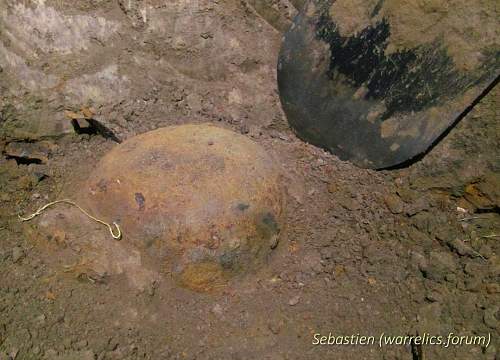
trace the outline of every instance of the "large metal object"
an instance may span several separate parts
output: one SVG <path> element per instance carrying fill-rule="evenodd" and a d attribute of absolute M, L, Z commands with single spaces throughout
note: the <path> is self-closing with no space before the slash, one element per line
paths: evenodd
<path fill-rule="evenodd" d="M 181 284 L 195 290 L 202 291 L 221 286 L 231 277 L 257 268 L 266 261 L 272 250 L 276 247 L 282 226 L 284 199 L 280 168 L 262 147 L 246 137 L 221 128 L 205 124 L 161 128 L 129 139 L 113 149 L 102 159 L 80 194 L 80 202 L 101 218 L 118 223 L 124 234 L 123 243 L 132 244 L 149 260 L 167 268 Z"/>
<path fill-rule="evenodd" d="M 495 1 L 457 1 L 451 6 L 448 1 L 438 0 L 417 2 L 412 0 L 311 0 L 300 12 L 285 36 L 278 64 L 278 79 L 281 101 L 289 122 L 300 138 L 327 149 L 344 159 L 366 168 L 387 168 L 399 165 L 424 153 L 498 78 L 500 49 L 497 20 L 499 16 Z"/>

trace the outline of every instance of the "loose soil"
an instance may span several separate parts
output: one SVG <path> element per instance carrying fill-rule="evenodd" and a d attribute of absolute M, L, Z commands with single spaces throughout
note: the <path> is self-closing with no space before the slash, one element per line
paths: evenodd
<path fill-rule="evenodd" d="M 0 150 L 0 359 L 475 359 L 496 359 L 500 358 L 499 213 L 500 125 L 499 112 L 500 89 L 495 88 L 421 161 L 405 169 L 379 172 L 358 168 L 294 137 L 279 106 L 275 70 L 282 30 L 296 10 L 286 1 L 195 1 L 77 1 L 8 1 L 0 6 L 0 16 L 5 26 L 0 34 Z M 37 220 L 22 224 L 16 215 L 28 213 L 51 200 L 72 196 L 100 159 L 122 139 L 168 125 L 207 122 L 241 133 L 263 146 L 283 166 L 287 191 L 286 230 L 266 265 L 250 274 L 233 279 L 226 287 L 201 294 L 178 286 L 168 273 L 141 290 L 135 287 L 122 275 L 98 276 L 85 270 L 85 265 L 57 255 L 66 235 L 63 231 L 42 239 L 36 236 Z M 491 345 L 433 346 L 313 346 L 314 333 L 337 335 L 449 335 L 491 335 Z M 55 12 L 56 19 L 44 33 L 34 19 Z M 73 28 L 59 42 L 51 38 L 51 33 Z M 20 30 L 21 20 L 39 30 Z M 88 130 L 75 132 L 75 121 Z M 89 126 L 87 118 L 102 126 Z"/>

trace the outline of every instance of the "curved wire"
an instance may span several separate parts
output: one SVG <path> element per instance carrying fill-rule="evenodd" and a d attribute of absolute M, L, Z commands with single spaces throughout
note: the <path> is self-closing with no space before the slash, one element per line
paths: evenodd
<path fill-rule="evenodd" d="M 88 213 L 88 212 L 73 201 L 69 199 L 61 199 L 48 203 L 41 207 L 32 214 L 26 217 L 22 217 L 21 215 L 18 215 L 21 221 L 28 221 L 34 218 L 39 215 L 45 210 L 50 207 L 59 203 L 64 203 L 72 205 L 76 207 L 89 218 L 103 225 L 107 226 L 110 233 L 113 238 L 117 240 L 121 239 L 122 235 L 121 229 L 120 229 L 119 225 L 115 222 L 112 223 L 115 227 L 117 231 L 115 235 L 112 225 L 108 223 L 95 217 Z"/>

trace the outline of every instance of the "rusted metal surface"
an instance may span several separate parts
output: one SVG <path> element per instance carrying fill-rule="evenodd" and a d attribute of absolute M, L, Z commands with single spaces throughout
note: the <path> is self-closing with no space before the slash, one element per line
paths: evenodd
<path fill-rule="evenodd" d="M 264 149 L 244 136 L 211 125 L 186 125 L 159 129 L 132 138 L 117 146 L 103 158 L 80 195 L 80 199 L 97 215 L 120 224 L 124 234 L 124 242 L 133 244 L 147 257 L 173 274 L 180 283 L 195 290 L 206 290 L 224 284 L 227 279 L 262 264 L 275 245 L 282 227 L 283 197 L 279 169 Z"/>
<path fill-rule="evenodd" d="M 451 8 L 446 1 L 436 0 L 420 5 L 413 1 L 333 0 L 311 0 L 302 10 L 285 36 L 278 64 L 278 79 L 281 101 L 290 125 L 302 139 L 329 150 L 343 159 L 368 168 L 388 168 L 405 162 L 425 152 L 499 76 L 500 46 L 494 31 L 495 18 L 499 16 L 492 2 L 478 2 L 468 10 L 467 3 L 461 0 Z M 475 11 L 469 22 L 467 31 L 457 33 L 455 25 L 462 23 L 461 11 Z M 419 22 L 410 20 L 420 16 Z"/>

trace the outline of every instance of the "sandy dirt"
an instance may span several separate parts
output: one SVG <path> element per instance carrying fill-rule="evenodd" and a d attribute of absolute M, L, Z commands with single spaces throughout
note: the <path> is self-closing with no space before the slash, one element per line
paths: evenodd
<path fill-rule="evenodd" d="M 296 10 L 288 1 L 86 1 L 0 1 L 0 296 L 0 359 L 347 359 L 496 359 L 500 358 L 499 213 L 500 125 L 497 87 L 422 160 L 405 169 L 379 172 L 358 168 L 296 138 L 289 128 L 279 105 L 275 68 L 283 29 Z M 120 141 L 156 128 L 177 124 L 206 122 L 244 134 L 265 148 L 284 169 L 287 192 L 286 231 L 266 265 L 245 276 L 236 277 L 219 290 L 200 294 L 178 286 L 169 274 L 163 274 L 143 290 L 133 286 L 124 275 L 99 276 L 71 257 L 58 256 L 67 236 L 63 231 L 41 238 L 37 233 L 39 218 L 24 224 L 17 218 L 52 200 L 72 196 L 105 154 Z M 411 347 L 406 345 L 313 345 L 314 334 L 330 335 L 413 335 L 418 334 L 491 336 L 490 346 L 472 345 Z M 89 126 L 87 119 L 93 119 L 104 127 Z M 79 254 L 79 247 L 67 249 L 67 254 Z M 81 216 L 82 227 L 94 225 Z M 75 122 L 82 126 L 76 134 Z"/>

